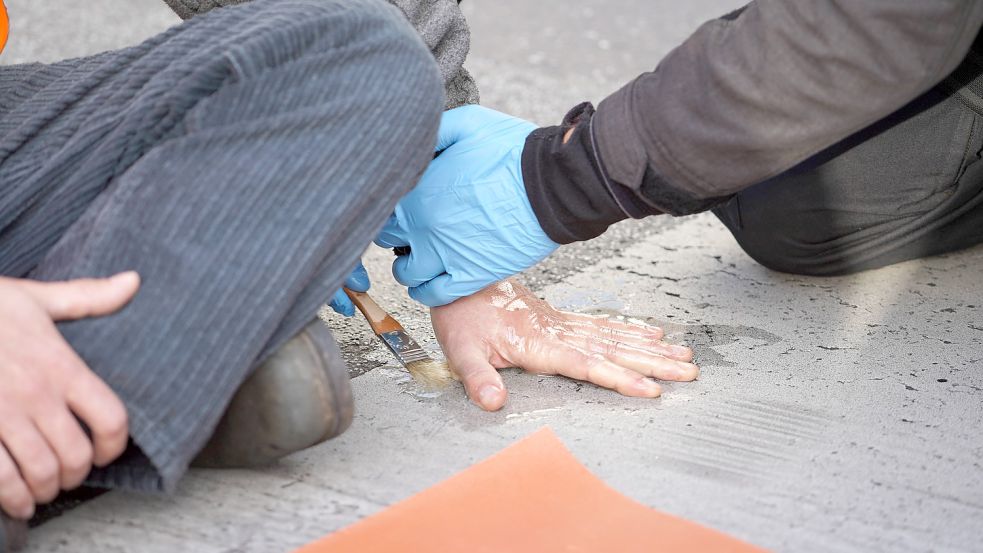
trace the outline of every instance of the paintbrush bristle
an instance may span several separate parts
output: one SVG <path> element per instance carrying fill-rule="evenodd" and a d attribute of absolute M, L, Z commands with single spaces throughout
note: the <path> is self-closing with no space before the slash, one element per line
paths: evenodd
<path fill-rule="evenodd" d="M 426 359 L 407 363 L 406 368 L 414 379 L 425 387 L 432 390 L 439 390 L 447 388 L 455 379 L 451 370 L 446 362 L 439 361 L 432 359 Z"/>

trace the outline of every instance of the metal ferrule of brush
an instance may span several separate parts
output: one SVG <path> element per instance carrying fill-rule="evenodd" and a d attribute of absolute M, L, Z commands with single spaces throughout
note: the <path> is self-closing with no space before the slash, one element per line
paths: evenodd
<path fill-rule="evenodd" d="M 414 339 L 402 331 L 393 331 L 379 334 L 380 337 L 393 353 L 406 365 L 414 362 L 430 360 L 430 357 Z"/>

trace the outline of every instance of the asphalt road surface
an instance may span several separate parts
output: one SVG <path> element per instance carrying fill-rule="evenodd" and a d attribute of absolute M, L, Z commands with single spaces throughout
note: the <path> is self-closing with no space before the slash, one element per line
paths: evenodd
<path fill-rule="evenodd" d="M 641 502 L 718 529 L 767 548 L 784 551 L 979 551 L 983 516 L 983 409 L 983 248 L 843 278 L 803 278 L 773 273 L 753 263 L 710 215 L 682 219 L 657 218 L 621 224 L 597 241 L 563 249 L 523 277 L 536 291 L 559 306 L 589 312 L 621 313 L 664 324 L 675 338 L 693 345 L 704 371 L 699 382 L 669 386 L 662 400 L 634 400 L 566 380 L 505 371 L 511 401 L 500 413 L 485 414 L 470 405 L 459 388 L 434 398 L 420 393 L 369 334 L 364 322 L 327 315 L 351 363 L 359 415 L 346 435 L 262 471 L 192 471 L 174 497 L 154 497 L 113 491 L 34 531 L 32 551 L 97 552 L 124 551 L 283 552 L 358 520 L 439 481 L 548 424 L 587 467 L 615 488 Z M 469 67 L 479 80 L 484 104 L 545 124 L 556 123 L 568 108 L 585 99 L 597 101 L 658 61 L 703 21 L 736 7 L 727 1 L 469 0 L 464 4 L 475 34 Z M 0 62 L 49 61 L 129 45 L 179 22 L 158 0 L 7 0 L 13 23 L 12 41 Z M 387 274 L 392 255 L 372 247 L 365 256 L 378 298 L 429 348 L 436 349 L 425 310 L 412 303 Z"/>

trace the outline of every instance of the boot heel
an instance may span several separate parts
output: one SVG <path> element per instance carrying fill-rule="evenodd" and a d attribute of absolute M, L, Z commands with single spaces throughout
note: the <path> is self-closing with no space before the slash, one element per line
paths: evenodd
<path fill-rule="evenodd" d="M 210 440 L 191 465 L 200 468 L 245 468 L 269 464 L 286 455 L 312 446 L 341 434 L 351 424 L 354 408 L 347 367 L 329 329 L 319 320 L 315 320 L 278 350 L 253 373 L 238 390 Z"/>

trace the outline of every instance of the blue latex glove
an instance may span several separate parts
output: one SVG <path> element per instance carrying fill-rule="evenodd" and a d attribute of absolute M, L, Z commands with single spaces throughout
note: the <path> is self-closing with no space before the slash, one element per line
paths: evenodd
<path fill-rule="evenodd" d="M 529 122 L 473 104 L 444 112 L 436 149 L 440 154 L 430 165 L 415 188 L 401 200 L 376 241 L 382 247 L 411 247 L 411 254 L 397 257 L 392 271 L 397 281 L 408 287 L 412 298 L 434 308 L 468 295 L 536 264 L 559 246 L 543 232 L 526 194 L 521 171 L 521 156 L 526 137 L 537 127 Z"/>
<path fill-rule="evenodd" d="M 361 262 L 357 266 L 346 280 L 344 286 L 354 291 L 361 292 L 367 292 L 370 287 L 369 277 L 366 270 Z M 355 307 L 345 292 L 340 289 L 333 296 L 328 305 L 336 312 L 347 317 L 352 317 L 355 313 Z"/>

